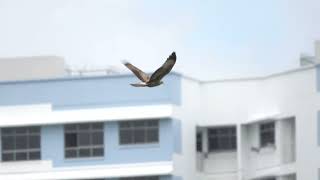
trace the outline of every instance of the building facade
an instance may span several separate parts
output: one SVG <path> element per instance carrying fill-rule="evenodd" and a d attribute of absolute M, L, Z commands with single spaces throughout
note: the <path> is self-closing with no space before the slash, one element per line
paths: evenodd
<path fill-rule="evenodd" d="M 45 79 L 0 82 L 0 147 L 0 179 L 75 180 L 83 179 L 90 180 L 104 179 L 111 180 L 283 180 L 320 179 L 320 70 L 320 65 L 311 65 L 290 71 L 263 77 L 203 82 L 175 73 L 169 74 L 165 79 L 165 84 L 155 88 L 133 88 L 129 84 L 137 79 L 131 75 L 64 77 Z"/>

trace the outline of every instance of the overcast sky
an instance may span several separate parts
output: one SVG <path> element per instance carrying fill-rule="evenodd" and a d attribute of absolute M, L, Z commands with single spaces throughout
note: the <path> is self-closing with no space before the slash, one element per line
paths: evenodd
<path fill-rule="evenodd" d="M 150 72 L 159 67 L 172 51 L 176 51 L 178 59 L 174 70 L 201 79 L 215 79 L 252 76 L 267 74 L 293 68 L 298 66 L 299 54 L 303 52 L 313 55 L 313 41 L 320 38 L 320 0 L 312 0 L 206 0 L 199 1 L 175 0 L 51 0 L 0 0 L 0 57 L 52 55 L 63 56 L 70 67 L 77 68 L 102 68 L 110 65 L 122 67 L 121 60 L 126 59 L 145 70 Z"/>

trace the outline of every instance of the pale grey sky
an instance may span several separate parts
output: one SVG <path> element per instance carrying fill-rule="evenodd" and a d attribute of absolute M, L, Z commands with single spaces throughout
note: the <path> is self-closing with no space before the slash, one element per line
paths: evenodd
<path fill-rule="evenodd" d="M 167 57 L 172 51 L 176 51 L 178 60 L 174 70 L 201 79 L 214 79 L 253 76 L 271 73 L 297 67 L 299 55 L 302 51 L 313 55 L 313 41 L 320 38 L 320 0 L 266 0 L 262 1 L 250 0 L 204 0 L 200 1 L 180 0 L 173 1 L 167 0 L 42 0 L 0 0 L 0 57 L 51 55 L 63 56 L 71 67 L 78 68 L 101 68 L 111 65 L 123 68 L 120 62 L 124 59 L 128 60 L 147 71 L 152 71 L 162 64 Z"/>

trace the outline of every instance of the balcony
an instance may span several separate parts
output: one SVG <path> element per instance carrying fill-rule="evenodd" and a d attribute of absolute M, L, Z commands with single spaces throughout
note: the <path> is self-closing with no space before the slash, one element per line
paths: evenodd
<path fill-rule="evenodd" d="M 260 120 L 255 122 L 236 125 L 216 126 L 197 127 L 197 159 L 196 163 L 198 172 L 208 179 L 213 178 L 225 178 L 236 179 L 240 176 L 246 179 L 257 179 L 273 177 L 277 177 L 292 180 L 296 173 L 295 164 L 296 155 L 295 154 L 296 149 L 295 146 L 296 141 L 295 118 L 290 116 L 289 118 L 269 119 Z M 220 129 L 221 133 L 214 132 L 213 129 Z M 226 127 L 235 129 L 227 132 Z"/>

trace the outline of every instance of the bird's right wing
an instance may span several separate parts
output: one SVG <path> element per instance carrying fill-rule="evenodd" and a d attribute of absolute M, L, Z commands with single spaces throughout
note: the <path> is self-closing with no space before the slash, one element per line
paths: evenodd
<path fill-rule="evenodd" d="M 141 70 L 130 63 L 125 61 L 122 63 L 129 69 L 143 82 L 148 82 L 150 78 L 149 77 L 148 75 Z"/>
<path fill-rule="evenodd" d="M 167 59 L 164 64 L 153 73 L 150 78 L 150 81 L 159 81 L 166 75 L 170 72 L 174 65 L 176 61 L 176 55 L 174 51 Z"/>

